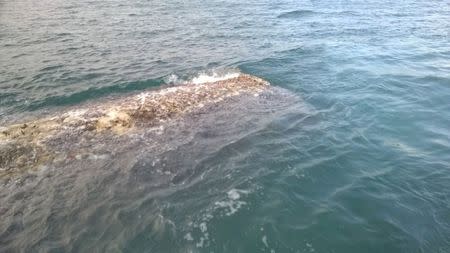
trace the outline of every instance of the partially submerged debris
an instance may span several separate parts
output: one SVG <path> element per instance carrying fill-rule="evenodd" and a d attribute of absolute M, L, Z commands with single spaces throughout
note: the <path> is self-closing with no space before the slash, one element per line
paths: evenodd
<path fill-rule="evenodd" d="M 237 96 L 241 94 L 251 94 L 258 95 L 268 87 L 268 83 L 262 79 L 249 75 L 241 74 L 236 77 L 211 83 L 197 84 L 187 84 L 163 89 L 144 92 L 134 96 L 126 97 L 100 104 L 96 104 L 90 107 L 67 111 L 61 115 L 40 119 L 33 121 L 0 128 L 0 177 L 14 174 L 24 171 L 36 169 L 42 165 L 54 161 L 60 161 L 73 156 L 73 150 L 59 150 L 48 143 L 54 143 L 58 138 L 71 141 L 70 145 L 76 146 L 77 142 L 88 141 L 95 144 L 102 134 L 110 133 L 120 135 L 143 126 L 155 126 L 165 121 L 195 110 L 209 104 L 217 103 L 228 97 Z"/>

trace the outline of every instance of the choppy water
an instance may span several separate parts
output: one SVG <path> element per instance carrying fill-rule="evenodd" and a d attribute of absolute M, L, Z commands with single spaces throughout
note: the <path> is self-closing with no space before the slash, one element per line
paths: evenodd
<path fill-rule="evenodd" d="M 16 121 L 25 115 L 38 115 L 44 111 L 57 112 L 66 106 L 77 106 L 94 100 L 190 79 L 204 71 L 231 72 L 235 69 L 267 79 L 284 94 L 261 100 L 234 101 L 175 123 L 159 136 L 157 148 L 144 136 L 133 136 L 128 147 L 119 142 L 103 157 L 29 175 L 23 179 L 2 185 L 0 191 L 0 252 L 381 252 L 450 252 L 450 3 L 446 1 L 178 1 L 0 1 L 0 122 Z"/>

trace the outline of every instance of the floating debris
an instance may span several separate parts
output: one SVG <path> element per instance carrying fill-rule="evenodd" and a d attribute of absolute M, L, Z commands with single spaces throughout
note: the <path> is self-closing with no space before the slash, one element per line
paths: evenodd
<path fill-rule="evenodd" d="M 245 74 L 240 74 L 229 79 L 214 82 L 197 84 L 191 83 L 158 90 L 147 91 L 136 95 L 121 98 L 103 103 L 95 104 L 86 108 L 73 109 L 56 116 L 51 116 L 28 122 L 4 127 L 0 127 L 0 177 L 11 176 L 25 171 L 36 170 L 42 165 L 49 163 L 63 162 L 72 159 L 82 159 L 87 153 L 78 149 L 74 153 L 73 148 L 83 142 L 95 143 L 104 134 L 122 135 L 143 127 L 157 126 L 168 120 L 178 117 L 210 104 L 218 103 L 226 98 L 247 94 L 252 94 L 257 96 L 269 86 L 268 82 L 257 77 Z M 63 146 L 55 147 L 54 142 L 67 143 Z"/>

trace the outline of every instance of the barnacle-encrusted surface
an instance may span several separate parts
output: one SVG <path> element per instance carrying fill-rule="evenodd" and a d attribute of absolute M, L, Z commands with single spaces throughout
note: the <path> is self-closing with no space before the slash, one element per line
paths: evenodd
<path fill-rule="evenodd" d="M 229 97 L 244 94 L 258 95 L 268 87 L 268 83 L 261 79 L 250 75 L 242 74 L 237 77 L 212 83 L 196 84 L 186 84 L 163 89 L 144 92 L 137 95 L 119 98 L 115 100 L 67 111 L 59 115 L 47 117 L 33 121 L 4 127 L 0 127 L 0 177 L 14 174 L 31 169 L 36 169 L 45 164 L 67 159 L 74 155 L 80 155 L 80 152 L 73 154 L 73 147 L 88 146 L 95 143 L 102 135 L 107 134 L 121 135 L 141 127 L 156 126 L 167 120 L 180 116 L 186 113 L 202 107 L 208 104 L 217 103 Z M 64 145 L 55 145 L 55 143 L 64 143 Z M 89 145 L 81 145 L 80 143 L 89 143 Z"/>

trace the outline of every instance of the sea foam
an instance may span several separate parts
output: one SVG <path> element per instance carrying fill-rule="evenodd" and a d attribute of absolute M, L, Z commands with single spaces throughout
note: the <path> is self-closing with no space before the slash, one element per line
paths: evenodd
<path fill-rule="evenodd" d="M 190 81 L 191 83 L 198 84 L 208 83 L 226 80 L 229 79 L 236 78 L 240 76 L 240 72 L 234 72 L 222 73 L 214 71 L 211 73 L 201 73 L 199 74 Z"/>

